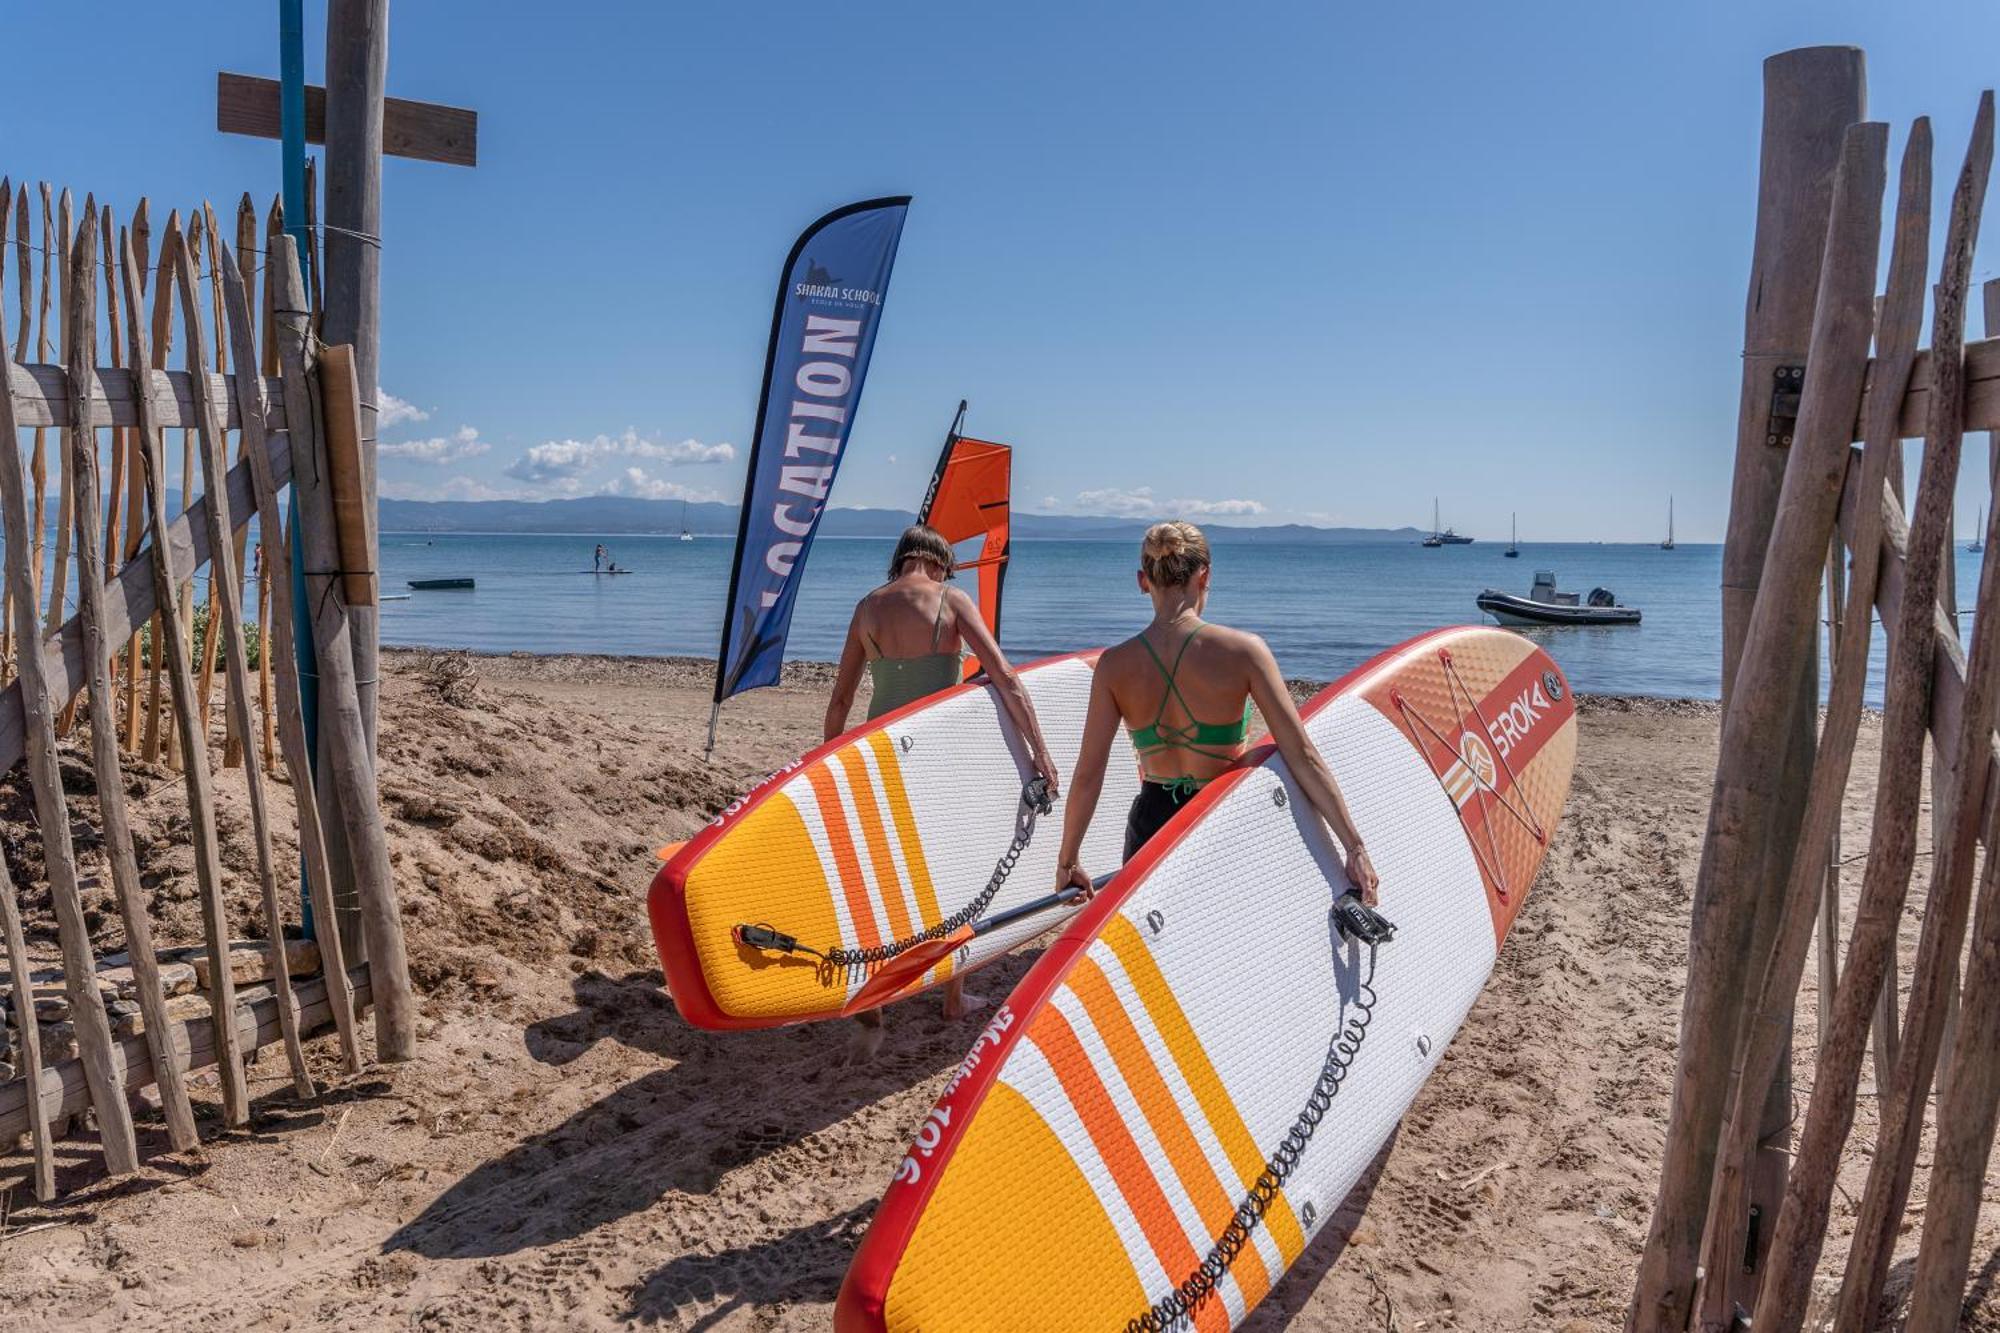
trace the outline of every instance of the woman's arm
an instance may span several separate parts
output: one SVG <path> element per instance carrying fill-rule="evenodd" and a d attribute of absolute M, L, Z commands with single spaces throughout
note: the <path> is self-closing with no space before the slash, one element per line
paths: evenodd
<path fill-rule="evenodd" d="M 1102 671 L 1094 673 L 1078 759 L 1073 771 L 1070 794 L 1064 812 L 1064 829 L 1058 857 L 1057 890 L 1075 886 L 1088 893 L 1092 883 L 1089 875 L 1079 864 L 1081 842 L 1096 811 L 1111 747 L 1122 717 Z"/>
<path fill-rule="evenodd" d="M 823 721 L 823 740 L 829 741 L 845 731 L 866 659 L 860 631 L 862 609 L 858 605 L 850 623 L 839 664 L 836 679 Z"/>
<path fill-rule="evenodd" d="M 1348 878 L 1368 906 L 1376 905 L 1378 879 L 1343 796 L 1329 768 L 1306 732 L 1273 655 L 1260 637 L 1245 634 L 1251 653 L 1250 692 L 1291 774 L 1343 848 Z"/>
<path fill-rule="evenodd" d="M 1042 734 L 1032 701 L 970 597 L 960 590 L 951 587 L 945 593 L 953 609 L 959 634 L 998 690 L 1002 702 L 1017 730 L 1027 744 L 1034 767 L 1047 780 L 1051 799 L 1060 795 L 1059 775 Z"/>

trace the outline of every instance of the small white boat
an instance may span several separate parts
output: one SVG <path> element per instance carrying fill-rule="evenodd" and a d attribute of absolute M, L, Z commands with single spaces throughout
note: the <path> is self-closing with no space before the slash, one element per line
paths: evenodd
<path fill-rule="evenodd" d="M 1972 537 L 1967 547 L 1968 553 L 1983 553 L 1985 549 L 1984 535 L 1986 522 L 1983 506 L 1979 509 L 1979 516 L 1974 528 Z"/>
<path fill-rule="evenodd" d="M 1641 623 L 1641 611 L 1637 608 L 1619 604 L 1614 594 L 1603 588 L 1593 588 L 1587 596 L 1557 591 L 1552 571 L 1536 571 L 1531 593 L 1526 597 L 1490 588 L 1481 592 L 1476 599 L 1477 606 L 1501 624 L 1510 626 L 1621 625 Z"/>
<path fill-rule="evenodd" d="M 1663 551 L 1671 551 L 1676 549 L 1674 526 L 1673 499 L 1670 494 L 1667 533 L 1665 539 L 1661 542 L 1660 547 Z"/>

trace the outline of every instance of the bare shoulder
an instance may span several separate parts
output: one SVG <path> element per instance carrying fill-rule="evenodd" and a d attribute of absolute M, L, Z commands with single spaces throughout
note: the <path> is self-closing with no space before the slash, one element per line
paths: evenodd
<path fill-rule="evenodd" d="M 1269 648 L 1262 637 L 1254 632 L 1220 625 L 1211 624 L 1207 636 L 1215 647 L 1221 648 L 1232 655 L 1259 662 L 1271 656 Z"/>
<path fill-rule="evenodd" d="M 971 595 L 962 587 L 952 584 L 946 584 L 943 591 L 943 597 L 956 617 L 979 619 L 979 610 Z"/>

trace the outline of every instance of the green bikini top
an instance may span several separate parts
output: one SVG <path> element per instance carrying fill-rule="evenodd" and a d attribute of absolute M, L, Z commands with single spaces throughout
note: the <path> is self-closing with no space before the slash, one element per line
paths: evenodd
<path fill-rule="evenodd" d="M 1242 717 L 1230 723 L 1211 723 L 1199 721 L 1177 686 L 1177 671 L 1188 647 L 1206 626 L 1198 624 L 1183 642 L 1170 669 L 1143 636 L 1138 639 L 1166 681 L 1167 689 L 1153 723 L 1130 731 L 1130 740 L 1140 755 L 1174 748 L 1213 759 L 1233 761 L 1239 757 L 1236 753 L 1219 751 L 1209 747 L 1242 745 L 1247 738 L 1252 707 L 1247 699 Z M 1146 776 L 1142 762 L 1142 777 L 1176 788 L 1181 796 L 1200 789 L 1208 781 L 1187 775 L 1163 779 Z M 1170 724 L 1164 720 L 1169 701 L 1178 702 L 1191 721 L 1185 724 Z"/>

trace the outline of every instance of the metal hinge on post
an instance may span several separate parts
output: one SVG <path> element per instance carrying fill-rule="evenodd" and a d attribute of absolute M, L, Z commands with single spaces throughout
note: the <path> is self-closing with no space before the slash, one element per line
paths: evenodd
<path fill-rule="evenodd" d="M 1780 365 L 1774 369 L 1774 380 L 1767 432 L 1767 444 L 1774 447 L 1788 448 L 1792 443 L 1801 400 L 1805 367 L 1801 365 Z"/>

